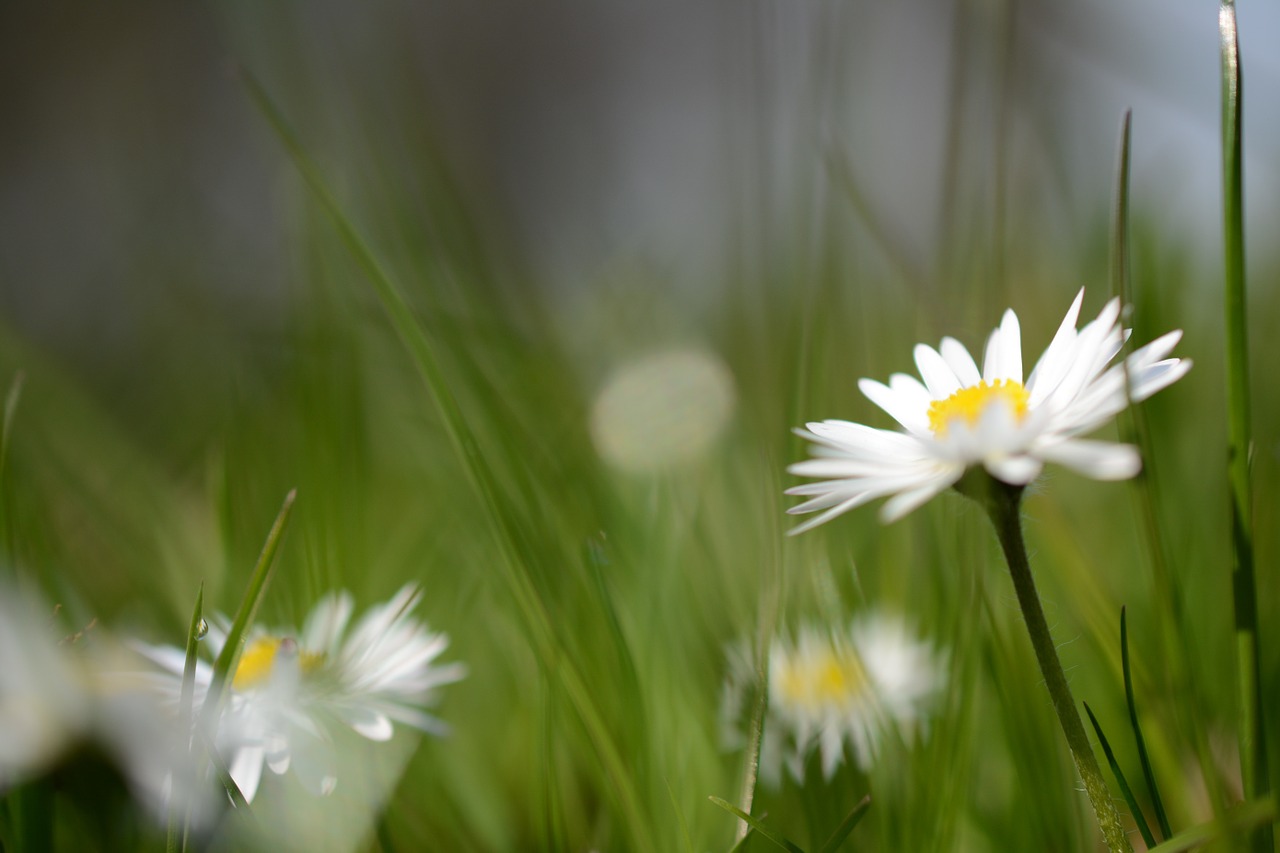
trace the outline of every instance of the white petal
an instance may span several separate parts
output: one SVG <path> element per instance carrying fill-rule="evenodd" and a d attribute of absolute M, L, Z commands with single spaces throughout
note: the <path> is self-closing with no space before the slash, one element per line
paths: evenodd
<path fill-rule="evenodd" d="M 921 419 L 919 410 L 911 402 L 894 391 L 888 386 L 876 380 L 864 378 L 858 381 L 859 390 L 872 402 L 887 413 L 903 426 L 912 430 L 917 427 Z"/>
<path fill-rule="evenodd" d="M 338 716 L 355 731 L 367 739 L 378 742 L 384 742 L 391 739 L 394 732 L 393 725 L 386 715 L 368 708 L 343 708 L 338 711 Z"/>
<path fill-rule="evenodd" d="M 996 478 L 1011 485 L 1026 485 L 1033 481 L 1040 473 L 1044 464 L 1038 459 L 1030 456 L 1019 455 L 1015 456 L 992 457 L 985 460 L 984 466 L 989 473 Z"/>
<path fill-rule="evenodd" d="M 1169 359 L 1152 365 L 1142 372 L 1141 376 L 1131 378 L 1132 385 L 1131 396 L 1134 401 L 1140 401 L 1167 387 L 1181 378 L 1190 370 L 1193 362 L 1189 359 Z"/>
<path fill-rule="evenodd" d="M 805 532 L 826 522 L 845 512 L 871 500 L 874 496 L 866 494 L 860 494 L 822 513 L 787 531 L 787 535 L 793 536 Z"/>
<path fill-rule="evenodd" d="M 1045 460 L 1059 463 L 1092 478 L 1102 480 L 1119 480 L 1131 478 L 1141 470 L 1141 457 L 1134 446 L 1107 442 L 1073 439 L 1038 449 L 1037 454 Z"/>
<path fill-rule="evenodd" d="M 302 648 L 314 652 L 322 652 L 332 655 L 337 651 L 353 609 L 353 599 L 349 592 L 344 590 L 338 593 L 331 593 L 323 597 L 312 609 L 301 632 L 300 641 Z"/>
<path fill-rule="evenodd" d="M 1076 340 L 1078 336 L 1076 329 L 1084 292 L 1083 287 L 1077 294 L 1053 338 L 1032 371 L 1026 385 L 1030 395 L 1029 406 L 1035 408 L 1055 389 L 1071 364 L 1070 354 L 1074 351 Z"/>
<path fill-rule="evenodd" d="M 942 400 L 948 398 L 962 387 L 960 380 L 938 352 L 925 344 L 917 344 L 914 350 L 915 362 L 926 387 L 934 399 Z"/>
<path fill-rule="evenodd" d="M 888 524 L 904 517 L 930 500 L 958 480 L 963 473 L 963 468 L 958 468 L 954 476 L 942 477 L 922 487 L 897 494 L 886 502 L 880 510 L 881 522 Z"/>
<path fill-rule="evenodd" d="M 982 377 L 973 358 L 963 344 L 951 337 L 945 337 L 941 343 L 940 353 L 964 387 L 976 385 L 981 381 Z"/>
<path fill-rule="evenodd" d="M 1020 332 L 1019 322 L 1014 311 L 1010 309 L 1005 312 L 998 332 L 1000 341 L 998 351 L 998 375 L 994 378 L 1006 378 L 1011 379 L 1021 384 L 1023 379 Z"/>
<path fill-rule="evenodd" d="M 879 429 L 845 421 L 828 421 L 807 424 L 808 432 L 796 431 L 800 435 L 835 451 L 835 456 L 858 458 L 866 460 L 877 460 L 887 457 L 899 459 L 923 459 L 925 454 L 918 439 L 903 433 Z"/>
<path fill-rule="evenodd" d="M 252 803 L 258 789 L 261 777 L 264 760 L 264 753 L 261 746 L 246 746 L 236 751 L 229 769 L 230 775 L 247 802 Z"/>

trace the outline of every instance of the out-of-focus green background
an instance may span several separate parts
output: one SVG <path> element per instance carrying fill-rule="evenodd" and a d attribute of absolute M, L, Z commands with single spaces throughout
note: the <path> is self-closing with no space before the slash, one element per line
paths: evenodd
<path fill-rule="evenodd" d="M 1206 819 L 1237 783 L 1220 283 L 1216 11 L 1193 4 L 993 2 L 541 2 L 9 5 L 0 16 L 0 384 L 25 373 L 1 495 L 7 563 L 65 606 L 68 620 L 179 645 L 199 582 L 211 607 L 232 611 L 285 492 L 300 494 L 262 619 L 296 623 L 325 590 L 346 586 L 368 605 L 414 579 L 427 591 L 421 612 L 471 670 L 438 707 L 454 734 L 420 744 L 385 809 L 355 836 L 396 849 L 728 850 L 735 822 L 706 798 L 739 796 L 744 756 L 723 749 L 719 706 L 727 644 L 876 607 L 899 611 L 950 655 L 949 689 L 927 737 L 863 774 L 758 793 L 757 814 L 815 850 L 864 792 L 876 798 L 851 850 L 1089 850 L 1094 836 L 985 518 L 951 494 L 887 529 L 865 508 L 798 539 L 786 539 L 786 465 L 807 453 L 790 428 L 829 416 L 890 425 L 855 389 L 856 378 L 910 369 L 911 346 L 952 334 L 976 351 L 1005 306 L 1018 310 L 1030 364 L 1082 285 L 1089 316 L 1105 302 L 1120 113 L 1134 107 L 1132 258 L 1135 341 L 1181 327 L 1192 374 L 1148 403 L 1158 517 L 1182 609 L 1175 613 L 1154 574 L 1135 489 L 1050 470 L 1025 505 L 1032 560 L 1074 692 L 1093 707 L 1135 779 L 1119 670 L 1118 609 L 1127 605 L 1140 709 L 1175 827 Z M 1240 11 L 1246 75 L 1246 148 L 1264 696 L 1280 699 L 1275 558 L 1280 421 L 1271 348 L 1280 314 L 1274 232 L 1280 122 L 1261 92 L 1280 75 L 1268 51 L 1276 12 L 1247 5 Z M 483 499 L 376 296 L 241 83 L 242 70 L 261 81 L 376 257 L 409 299 L 499 490 Z M 1198 730 L 1213 751 L 1208 788 L 1193 744 Z M 1175 686 L 1167 661 L 1186 652 L 1190 684 Z M 1185 647 L 1165 648 L 1160 619 L 1175 619 Z M 549 638 L 539 647 L 529 613 L 544 614 Z"/>

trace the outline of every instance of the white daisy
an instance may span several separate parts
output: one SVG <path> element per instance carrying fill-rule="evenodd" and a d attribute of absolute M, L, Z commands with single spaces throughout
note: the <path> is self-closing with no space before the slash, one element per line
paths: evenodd
<path fill-rule="evenodd" d="M 803 781 L 804 763 L 815 746 L 819 750 L 824 778 L 830 778 L 849 752 L 857 766 L 866 771 L 877 755 L 881 738 L 893 731 L 909 738 L 944 682 L 940 657 L 930 646 L 915 638 L 902 620 L 881 614 L 855 621 L 846 632 L 806 627 L 800 631 L 795 644 L 776 638 L 769 651 L 769 716 L 762 753 L 762 771 L 767 778 L 774 775 L 778 754 L 796 780 Z"/>
<path fill-rule="evenodd" d="M 1047 349 L 1024 382 L 1019 322 L 1011 309 L 988 339 L 981 370 L 966 348 L 952 337 L 943 338 L 939 349 L 917 344 L 913 356 L 923 382 L 905 373 L 894 374 L 887 385 L 865 377 L 858 388 L 904 428 L 897 432 L 840 420 L 811 423 L 796 433 L 815 443 L 814 458 L 791 466 L 790 473 L 822 480 L 788 489 L 786 493 L 810 498 L 787 511 L 792 514 L 822 512 L 789 532 L 800 533 L 873 499 L 890 497 L 880 511 L 885 523 L 904 516 L 956 482 L 972 467 L 980 465 L 997 480 L 1016 486 L 1027 485 L 1039 475 L 1045 462 L 1057 462 L 1096 479 L 1115 480 L 1136 476 L 1142 462 L 1133 446 L 1077 438 L 1102 426 L 1133 401 L 1140 401 L 1180 379 L 1191 368 L 1190 360 L 1168 357 L 1182 334 L 1175 330 L 1134 351 L 1123 363 L 1107 366 L 1119 353 L 1130 332 L 1119 325 L 1120 301 L 1110 300 L 1094 321 L 1076 329 L 1084 290 L 1080 290 Z"/>
<path fill-rule="evenodd" d="M 292 770 L 306 788 L 316 794 L 330 794 L 338 781 L 330 727 L 340 723 L 373 742 L 390 740 L 397 722 L 428 733 L 444 734 L 448 727 L 423 709 L 434 702 L 438 687 L 464 678 L 466 668 L 460 663 L 437 665 L 433 663 L 449 644 L 446 634 L 434 633 L 411 615 L 422 594 L 411 584 L 401 589 L 390 601 L 370 609 L 348 635 L 346 630 L 354 605 L 348 592 L 326 595 L 311 611 L 301 631 L 255 629 L 250 633 L 230 685 L 230 699 L 219 722 L 217 745 L 227 755 L 230 774 L 247 800 L 253 801 L 265 766 L 277 775 Z M 138 645 L 138 650 L 169 672 L 154 681 L 174 702 L 179 694 L 185 655 L 179 648 Z M 212 665 L 200 660 L 195 673 L 197 704 L 202 703 L 212 680 Z M 215 659 L 225 641 L 225 628 L 212 628 L 203 644 Z"/>
<path fill-rule="evenodd" d="M 105 755 L 122 774 L 138 802 L 156 818 L 162 818 L 169 789 L 168 779 L 186 754 L 178 728 L 168 724 L 152 696 L 126 688 L 111 677 L 121 652 L 101 627 L 59 640 L 54 630 L 54 609 L 29 592 L 0 583 L 0 798 L 10 787 L 41 776 L 75 757 L 79 749 L 90 745 Z"/>

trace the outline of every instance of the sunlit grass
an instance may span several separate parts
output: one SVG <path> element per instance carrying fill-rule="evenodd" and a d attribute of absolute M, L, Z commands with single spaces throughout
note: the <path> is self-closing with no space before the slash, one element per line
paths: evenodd
<path fill-rule="evenodd" d="M 108 390 L 9 329 L 0 330 L 0 384 L 8 389 L 0 445 L 3 569 L 61 603 L 60 635 L 99 620 L 102 630 L 181 647 L 193 631 L 191 612 L 243 614 L 234 625 L 297 623 L 326 591 L 350 588 L 363 608 L 411 581 L 423 587 L 422 615 L 470 672 L 431 712 L 452 727 L 443 739 L 399 735 L 393 755 L 369 751 L 368 787 L 342 782 L 328 801 L 310 798 L 284 777 L 266 779 L 262 802 L 238 810 L 200 840 L 220 849 L 293 837 L 313 848 L 529 850 L 837 850 L 1094 850 L 1099 840 L 1022 626 L 996 541 L 978 507 L 950 492 L 889 527 L 865 507 L 800 538 L 787 538 L 787 466 L 806 452 L 791 427 L 826 416 L 889 426 L 856 388 L 856 379 L 910 369 L 910 344 L 954 333 L 974 349 L 1007 297 L 1023 319 L 1024 340 L 1048 340 L 1064 304 L 1083 283 L 1094 311 L 1107 297 L 1105 247 L 1065 268 L 1011 249 L 1001 263 L 1008 288 L 964 275 L 927 291 L 906 272 L 864 273 L 836 227 L 815 227 L 810 246 L 749 245 L 770 264 L 709 283 L 715 310 L 697 311 L 660 286 L 642 296 L 611 294 L 609 281 L 575 307 L 486 238 L 460 199 L 445 191 L 424 200 L 403 184 L 337 182 L 260 91 L 259 105 L 274 121 L 290 208 L 291 289 L 282 322 L 228 321 L 178 307 L 145 334 L 152 358 L 125 365 L 136 385 L 164 387 L 167 406 L 142 408 Z M 1033 570 L 1075 699 L 1088 702 L 1139 805 L 1158 826 L 1144 780 L 1148 761 L 1179 849 L 1273 821 L 1274 806 L 1241 801 L 1231 590 L 1222 575 L 1232 545 L 1226 507 L 1223 339 L 1202 282 L 1188 279 L 1181 253 L 1131 210 L 1132 321 L 1138 342 L 1177 326 L 1197 370 L 1137 411 L 1139 440 L 1153 475 L 1136 486 L 1096 483 L 1051 467 L 1021 505 Z M 813 621 L 840 626 L 875 608 L 896 611 L 946 653 L 946 689 L 913 737 L 888 738 L 867 771 L 847 760 L 826 780 L 813 757 L 802 782 L 757 779 L 750 712 L 738 747 L 727 745 L 721 704 L 731 645 L 743 644 L 761 657 L 776 636 Z M 0 843 L 13 850 L 164 845 L 166 827 L 100 817 L 65 777 L 0 795 Z M 1253 487 L 1258 552 L 1276 547 L 1275 434 L 1259 439 Z M 640 364 L 647 386 L 618 419 L 594 418 L 610 380 Z M 1258 648 L 1262 716 L 1280 695 L 1276 652 Z M 706 408 L 688 404 L 689 352 L 710 366 Z M 210 350 L 175 378 L 161 358 L 198 336 Z M 1280 317 L 1276 295 L 1252 296 L 1251 323 Z M 1276 394 L 1254 399 L 1257 423 L 1276 423 Z M 1276 614 L 1277 598 L 1260 582 L 1259 625 Z M 599 431 L 633 429 L 611 446 L 641 449 L 618 456 Z M 283 816 L 265 837 L 252 823 L 276 808 Z M 422 230 L 450 248 L 434 253 L 412 243 Z M 1129 661 L 1122 661 L 1118 614 L 1126 607 Z M 218 664 L 223 679 L 234 667 L 234 641 Z M 1132 734 L 1140 721 L 1148 756 L 1140 759 Z"/>

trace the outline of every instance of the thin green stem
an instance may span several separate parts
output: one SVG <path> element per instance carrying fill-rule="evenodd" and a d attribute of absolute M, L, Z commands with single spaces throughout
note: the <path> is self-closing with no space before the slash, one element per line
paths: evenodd
<path fill-rule="evenodd" d="M 1229 473 L 1234 554 L 1233 587 L 1239 680 L 1240 746 L 1242 777 L 1247 799 L 1265 798 L 1270 789 L 1266 745 L 1262 723 L 1259 662 L 1258 621 L 1254 564 L 1251 473 L 1250 469 L 1251 429 L 1246 311 L 1243 199 L 1242 117 L 1242 80 L 1236 14 L 1234 0 L 1223 0 L 1219 14 L 1222 73 L 1223 204 L 1227 382 L 1229 433 Z M 1254 851 L 1272 851 L 1274 843 L 1270 826 L 1262 826 L 1253 834 Z"/>
<path fill-rule="evenodd" d="M 1078 771 L 1082 779 L 1102 833 L 1111 852 L 1132 850 L 1089 741 L 1060 662 L 1032 575 L 1021 528 L 1020 509 L 1022 487 L 1014 487 L 988 478 L 984 503 L 997 532 L 1040 669 Z"/>

